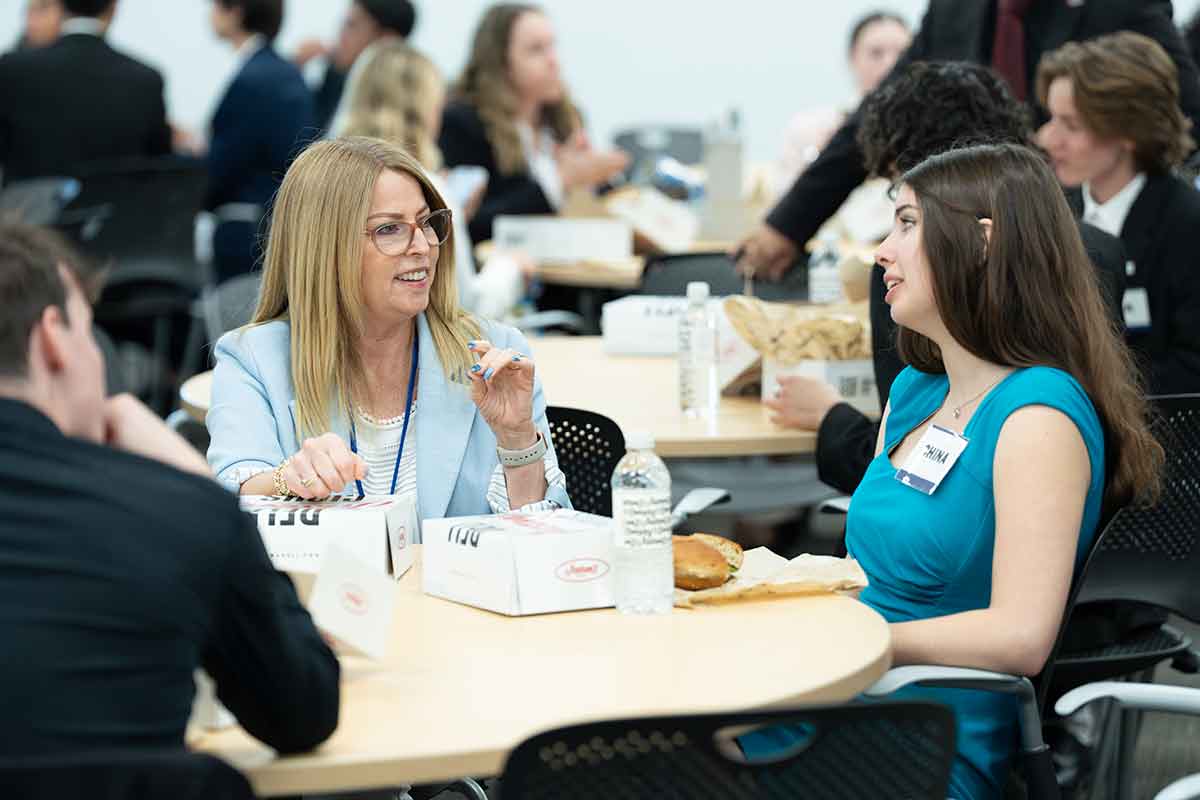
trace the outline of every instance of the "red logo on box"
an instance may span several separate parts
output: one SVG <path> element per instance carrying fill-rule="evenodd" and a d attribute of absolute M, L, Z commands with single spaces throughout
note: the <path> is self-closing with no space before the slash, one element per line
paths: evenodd
<path fill-rule="evenodd" d="M 369 600 L 366 592 L 356 584 L 347 582 L 338 587 L 342 605 L 347 612 L 360 616 L 366 614 L 369 609 Z"/>
<path fill-rule="evenodd" d="M 555 569 L 555 575 L 559 580 L 570 582 L 586 582 L 595 580 L 607 574 L 609 570 L 609 564 L 601 559 L 591 558 L 580 558 L 565 562 Z"/>

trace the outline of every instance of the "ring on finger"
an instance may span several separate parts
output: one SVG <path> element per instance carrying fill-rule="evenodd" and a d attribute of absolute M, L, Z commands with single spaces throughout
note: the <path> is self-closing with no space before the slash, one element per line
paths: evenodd
<path fill-rule="evenodd" d="M 307 488 L 313 483 L 313 479 L 314 478 L 310 477 L 300 479 L 300 484 L 306 488 Z"/>

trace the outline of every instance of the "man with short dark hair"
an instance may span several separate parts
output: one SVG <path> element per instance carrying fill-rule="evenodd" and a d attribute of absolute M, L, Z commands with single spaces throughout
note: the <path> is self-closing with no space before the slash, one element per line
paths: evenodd
<path fill-rule="evenodd" d="M 194 696 L 193 672 L 202 665 L 216 681 L 218 695 L 247 731 L 282 753 L 311 749 L 330 735 L 338 723 L 339 666 L 297 598 L 289 579 L 273 569 L 252 520 L 211 478 L 204 458 L 137 400 L 125 395 L 105 400 L 103 359 L 92 335 L 90 305 L 85 295 L 94 282 L 66 247 L 45 231 L 10 223 L 0 229 L 0 423 L 0 642 L 0 705 L 5 711 L 0 756 L 180 747 Z"/>
<path fill-rule="evenodd" d="M 166 119 L 162 77 L 157 71 L 111 48 L 103 39 L 116 11 L 116 0 L 62 0 L 65 16 L 58 41 L 47 47 L 10 53 L 0 57 L 0 164 L 5 182 L 47 175 L 73 175 L 90 162 L 127 157 L 167 154 L 171 148 L 171 133 Z"/>

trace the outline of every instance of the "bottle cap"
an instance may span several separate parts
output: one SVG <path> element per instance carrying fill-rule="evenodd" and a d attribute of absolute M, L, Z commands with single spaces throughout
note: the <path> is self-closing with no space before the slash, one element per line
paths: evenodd
<path fill-rule="evenodd" d="M 710 290 L 707 282 L 699 281 L 687 282 L 686 293 L 687 299 L 689 303 L 698 303 L 708 301 Z"/>
<path fill-rule="evenodd" d="M 633 431 L 626 435 L 625 440 L 627 450 L 652 450 L 655 445 L 653 434 L 648 431 L 642 430 Z"/>

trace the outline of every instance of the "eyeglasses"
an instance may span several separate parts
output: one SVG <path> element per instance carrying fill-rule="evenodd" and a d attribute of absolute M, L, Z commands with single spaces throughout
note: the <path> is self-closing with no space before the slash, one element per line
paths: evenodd
<path fill-rule="evenodd" d="M 410 222 L 402 220 L 393 220 L 364 231 L 364 234 L 370 236 L 379 252 L 387 256 L 396 256 L 404 254 L 410 246 L 416 231 L 420 230 L 427 244 L 432 247 L 444 243 L 449 237 L 451 229 L 451 212 L 448 208 L 433 212 L 423 219 L 416 222 Z"/>

